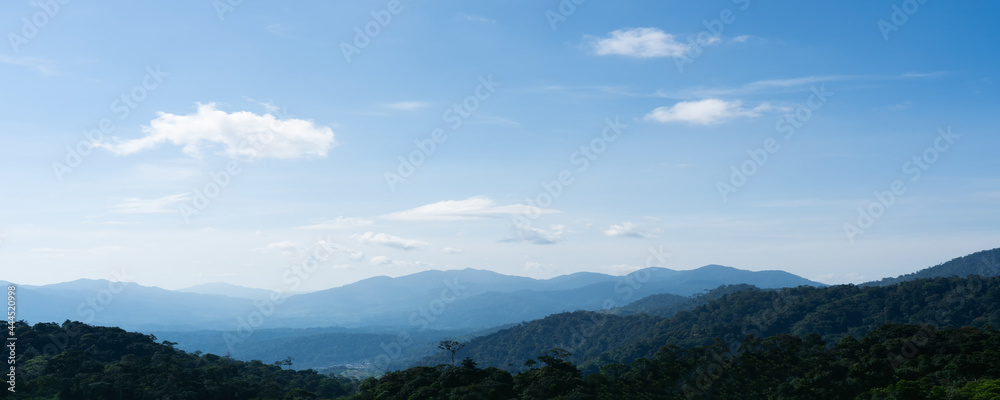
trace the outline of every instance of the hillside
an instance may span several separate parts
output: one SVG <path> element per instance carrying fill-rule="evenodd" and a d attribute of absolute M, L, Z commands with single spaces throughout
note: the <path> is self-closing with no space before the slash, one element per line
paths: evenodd
<path fill-rule="evenodd" d="M 987 277 L 1000 276 L 1000 248 L 982 251 L 954 259 L 935 266 L 923 269 L 913 273 L 893 278 L 885 278 L 878 281 L 865 283 L 861 286 L 885 286 L 912 280 L 942 277 L 966 277 L 972 275 L 977 275 Z"/>
<path fill-rule="evenodd" d="M 927 326 L 905 325 L 883 325 L 861 340 L 851 337 L 835 342 L 825 342 L 817 335 L 802 336 L 783 334 L 764 339 L 748 338 L 733 348 L 722 342 L 687 349 L 671 345 L 663 346 L 653 356 L 625 364 L 617 363 L 603 365 L 598 372 L 586 375 L 566 359 L 567 353 L 559 349 L 550 349 L 525 362 L 529 369 L 516 374 L 497 368 L 480 368 L 474 359 L 465 358 L 457 366 L 416 367 L 364 380 L 351 400 L 406 399 L 570 399 L 588 400 L 651 399 L 655 400 L 720 399 L 853 400 L 859 399 L 952 400 L 992 400 L 1000 397 L 1000 331 L 969 328 L 939 330 Z"/>
<path fill-rule="evenodd" d="M 118 328 L 97 327 L 75 322 L 61 324 L 36 324 L 32 326 L 19 322 L 15 324 L 16 346 L 16 393 L 12 394 L 7 390 L 0 391 L 0 398 L 37 399 L 57 398 L 78 400 L 101 399 L 299 399 L 332 398 L 348 395 L 355 391 L 358 382 L 321 375 L 312 370 L 300 371 L 285 369 L 275 364 L 275 360 L 243 362 L 212 354 L 188 353 L 175 349 L 173 343 L 166 341 L 158 344 L 155 337 L 126 331 Z M 8 343 L 8 323 L 0 322 L 4 343 Z"/>
<path fill-rule="evenodd" d="M 846 336 L 863 337 L 883 324 L 929 324 L 940 327 L 985 326 L 1000 326 L 1000 278 L 938 278 L 906 282 L 890 287 L 860 287 L 849 285 L 822 288 L 802 287 L 773 290 L 720 288 L 720 295 L 687 311 L 676 311 L 686 303 L 667 304 L 660 308 L 647 308 L 646 314 L 620 316 L 595 313 L 575 313 L 555 315 L 472 340 L 462 353 L 486 366 L 504 368 L 512 361 L 547 347 L 564 347 L 574 354 L 569 360 L 577 362 L 586 373 L 596 372 L 600 366 L 615 362 L 627 364 L 637 359 L 653 357 L 660 347 L 669 344 L 687 347 L 711 345 L 718 337 L 726 343 L 739 343 L 747 333 L 765 337 L 786 333 L 798 335 L 816 334 L 826 341 L 835 342 Z M 441 362 L 441 354 L 422 361 L 423 365 L 434 365 Z M 673 312 L 677 313 L 669 318 L 655 317 Z M 698 304 L 694 298 L 690 304 Z"/>

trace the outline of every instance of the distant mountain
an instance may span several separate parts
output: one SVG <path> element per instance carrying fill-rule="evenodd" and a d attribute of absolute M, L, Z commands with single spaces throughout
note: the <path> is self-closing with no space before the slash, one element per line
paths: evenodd
<path fill-rule="evenodd" d="M 179 330 L 210 329 L 228 329 L 237 316 L 246 315 L 253 307 L 250 300 L 233 298 L 224 296 L 187 293 L 139 285 L 135 283 L 82 279 L 76 281 L 40 286 L 18 286 L 18 318 L 31 322 L 62 322 L 68 320 L 79 321 L 94 325 L 117 326 L 132 330 L 174 329 Z"/>
<path fill-rule="evenodd" d="M 977 275 L 987 277 L 1000 276 L 1000 248 L 982 251 L 954 259 L 950 261 L 912 273 L 893 278 L 888 278 L 863 284 L 861 286 L 885 286 L 911 280 L 942 277 L 966 277 L 972 275 Z"/>
<path fill-rule="evenodd" d="M 209 284 L 173 291 L 135 284 L 86 279 L 46 286 L 25 286 L 20 289 L 22 310 L 19 316 L 31 322 L 58 322 L 73 320 L 99 325 L 117 326 L 133 330 L 154 331 L 219 330 L 234 331 L 256 314 L 267 314 L 264 319 L 257 316 L 253 328 L 381 327 L 383 331 L 416 330 L 456 330 L 469 332 L 507 324 L 533 320 L 557 313 L 580 310 L 599 310 L 619 307 L 646 296 L 664 293 L 687 296 L 730 284 L 749 284 L 763 288 L 824 285 L 779 270 L 755 272 L 712 265 L 692 270 L 678 271 L 662 268 L 647 268 L 623 277 L 583 272 L 546 279 L 533 279 L 474 269 L 441 271 L 433 270 L 395 278 L 381 276 L 322 291 L 290 295 L 278 304 L 254 305 L 254 299 L 268 299 L 272 292 L 226 284 Z"/>
<path fill-rule="evenodd" d="M 560 312 L 582 310 L 598 310 L 618 307 L 648 295 L 666 293 L 687 296 L 725 285 L 748 284 L 763 288 L 826 286 L 783 271 L 767 271 L 755 272 L 714 265 L 680 272 L 663 268 L 646 268 L 623 277 L 594 273 L 580 273 L 543 280 L 504 275 L 489 271 L 471 269 L 444 271 L 427 271 L 397 278 L 375 277 L 345 286 L 291 297 L 282 306 L 282 314 L 275 318 L 284 327 L 303 327 L 302 322 L 325 321 L 329 324 L 345 326 L 406 326 L 439 329 L 476 329 L 531 320 Z"/>
<path fill-rule="evenodd" d="M 218 282 L 216 283 L 207 283 L 176 290 L 180 292 L 203 294 L 218 295 L 231 297 L 256 300 L 268 298 L 273 291 L 262 289 L 251 288 L 225 283 Z"/>

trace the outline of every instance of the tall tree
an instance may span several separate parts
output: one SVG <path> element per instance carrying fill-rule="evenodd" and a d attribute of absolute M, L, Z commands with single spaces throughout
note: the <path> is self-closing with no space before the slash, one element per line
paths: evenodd
<path fill-rule="evenodd" d="M 465 347 L 466 344 L 451 340 L 440 341 L 438 348 L 444 350 L 450 354 L 451 361 L 451 365 L 454 366 L 455 360 L 455 355 L 460 348 Z"/>

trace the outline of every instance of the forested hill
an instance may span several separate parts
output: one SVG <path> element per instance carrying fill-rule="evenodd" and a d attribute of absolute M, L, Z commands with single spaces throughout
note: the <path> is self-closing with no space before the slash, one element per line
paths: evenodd
<path fill-rule="evenodd" d="M 1000 331 L 970 328 L 939 330 L 926 326 L 904 325 L 885 325 L 861 340 L 849 337 L 834 343 L 826 343 L 817 335 L 799 336 L 784 334 L 764 339 L 747 338 L 734 350 L 722 343 L 688 349 L 672 345 L 663 346 L 653 356 L 625 364 L 606 364 L 598 373 L 585 375 L 575 366 L 565 360 L 566 353 L 556 348 L 526 362 L 531 368 L 515 375 L 498 368 L 481 369 L 473 359 L 466 359 L 456 366 L 416 367 L 365 380 L 351 400 L 414 399 L 440 399 L 455 400 L 478 399 L 672 400 L 711 399 L 740 400 L 847 400 L 870 399 L 931 400 L 992 400 L 1000 397 Z"/>
<path fill-rule="evenodd" d="M 648 296 L 623 307 L 610 310 L 604 313 L 585 311 L 555 314 L 545 318 L 528 322 L 488 335 L 476 338 L 468 342 L 462 353 L 470 356 L 482 365 L 499 367 L 515 370 L 525 369 L 522 362 L 552 348 L 563 348 L 573 353 L 566 360 L 579 363 L 601 354 L 619 344 L 640 338 L 662 320 L 684 310 L 689 310 L 713 300 L 741 290 L 758 289 L 750 285 L 727 285 L 708 292 L 686 297 L 669 294 L 663 294 Z M 416 365 L 435 365 L 446 362 L 448 356 L 444 354 L 435 354 L 419 361 Z"/>
<path fill-rule="evenodd" d="M 888 287 L 860 287 L 849 285 L 822 288 L 802 287 L 777 290 L 750 289 L 730 293 L 667 319 L 653 316 L 662 312 L 656 308 L 646 308 L 648 315 L 617 316 L 606 313 L 580 312 L 558 314 L 472 340 L 459 353 L 459 357 L 470 357 L 484 366 L 524 369 L 515 361 L 531 357 L 547 347 L 561 347 L 575 354 L 567 360 L 578 364 L 587 373 L 596 372 L 601 366 L 611 363 L 630 363 L 637 359 L 653 357 L 660 347 L 669 344 L 687 347 L 711 345 L 717 337 L 730 344 L 738 343 L 748 334 L 764 337 L 785 333 L 800 335 L 816 334 L 833 344 L 846 336 L 862 337 L 884 324 L 928 324 L 941 327 L 1000 326 L 1000 278 L 945 278 L 911 281 Z M 443 361 L 443 354 L 422 360 L 421 365 L 435 365 Z M 664 305 L 666 310 L 675 310 L 676 303 Z"/>
<path fill-rule="evenodd" d="M 356 390 L 357 381 L 321 375 L 312 370 L 298 371 L 283 368 L 277 364 L 258 361 L 243 362 L 211 354 L 187 353 L 174 348 L 175 343 L 167 342 L 157 343 L 154 336 L 128 332 L 118 328 L 98 327 L 68 321 L 63 324 L 42 323 L 31 326 L 18 321 L 15 325 L 16 380 L 15 392 L 0 390 L 0 398 L 23 399 L 206 399 L 330 399 L 351 394 Z M 5 344 L 9 344 L 9 324 L 0 322 Z"/>
<path fill-rule="evenodd" d="M 926 324 L 946 328 L 1000 326 L 1000 277 L 983 278 L 974 276 L 969 278 L 941 278 L 911 281 L 884 287 L 861 287 L 846 285 L 823 288 L 802 287 L 777 290 L 751 290 L 734 293 L 689 311 L 683 311 L 671 318 L 660 322 L 642 336 L 585 362 L 581 366 L 590 372 L 609 362 L 628 362 L 643 357 L 652 357 L 660 347 L 668 343 L 684 347 L 710 345 L 718 338 L 729 344 L 739 343 L 746 335 L 766 337 L 784 333 L 799 335 L 816 334 L 826 341 L 834 343 L 846 336 L 862 337 L 885 324 Z"/>
<path fill-rule="evenodd" d="M 947 262 L 912 273 L 893 278 L 886 278 L 876 281 L 863 284 L 860 286 L 885 286 L 911 280 L 944 277 L 966 277 L 971 275 L 988 276 L 1000 276 L 1000 248 L 982 251 L 954 259 Z"/>

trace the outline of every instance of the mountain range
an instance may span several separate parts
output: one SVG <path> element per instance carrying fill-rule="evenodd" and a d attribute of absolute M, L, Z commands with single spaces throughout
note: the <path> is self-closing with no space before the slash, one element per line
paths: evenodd
<path fill-rule="evenodd" d="M 764 288 L 825 285 L 782 271 L 748 271 L 712 265 L 693 270 L 679 271 L 662 268 L 646 268 L 623 277 L 583 272 L 541 280 L 473 269 L 442 271 L 432 270 L 396 278 L 381 276 L 322 291 L 287 295 L 272 302 L 271 292 L 225 284 L 202 285 L 175 291 L 129 283 L 87 279 L 51 285 L 19 287 L 20 317 L 29 322 L 59 322 L 69 319 L 97 325 L 116 326 L 129 330 L 156 331 L 234 330 L 254 318 L 254 329 L 329 327 L 383 327 L 387 329 L 461 329 L 469 331 L 530 320 L 565 311 L 606 309 L 621 306 L 645 296 L 664 293 L 686 296 L 729 284 L 745 283 Z"/>
<path fill-rule="evenodd" d="M 416 363 L 433 364 L 442 361 L 435 346 L 439 340 L 452 339 L 470 343 L 464 353 L 487 365 L 502 367 L 553 347 L 573 347 L 576 361 L 589 368 L 611 361 L 627 362 L 631 358 L 645 356 L 667 335 L 677 342 L 702 345 L 714 335 L 739 335 L 718 321 L 743 318 L 761 304 L 773 304 L 782 288 L 801 297 L 821 297 L 832 304 L 855 305 L 858 298 L 882 292 L 858 292 L 861 288 L 887 286 L 922 278 L 977 275 L 996 276 L 1000 271 L 993 267 L 1000 258 L 1000 248 L 963 257 L 908 275 L 865 284 L 829 287 L 782 271 L 749 271 L 715 265 L 684 271 L 648 267 L 623 277 L 585 272 L 541 280 L 473 269 L 442 271 L 433 270 L 395 278 L 381 276 L 322 291 L 289 295 L 279 304 L 268 304 L 272 292 L 224 284 L 201 285 L 175 291 L 129 283 L 83 280 L 51 285 L 19 287 L 19 317 L 33 323 L 72 320 L 152 333 L 184 350 L 233 355 L 237 359 L 271 360 L 294 356 L 298 368 L 321 368 L 347 364 L 372 369 L 371 361 L 388 354 L 393 360 L 387 367 L 402 368 Z M 906 322 L 910 320 L 877 318 L 867 322 L 847 314 L 829 318 L 831 306 L 814 300 L 798 306 L 785 323 L 771 325 L 775 332 L 795 325 L 798 333 L 821 330 L 832 335 L 861 334 L 883 322 Z M 839 320 L 844 330 L 835 332 L 816 328 L 817 320 Z M 704 317 L 676 320 L 678 313 L 698 313 Z M 699 339 L 682 334 L 708 328 Z M 734 309 L 732 302 L 742 298 L 743 305 Z M 243 332 L 235 346 L 230 338 Z M 592 333 L 598 320 L 600 334 Z"/>

